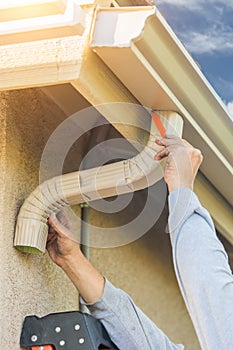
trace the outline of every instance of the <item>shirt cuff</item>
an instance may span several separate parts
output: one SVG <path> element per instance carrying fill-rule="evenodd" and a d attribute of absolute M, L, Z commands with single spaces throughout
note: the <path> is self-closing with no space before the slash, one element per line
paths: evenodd
<path fill-rule="evenodd" d="M 114 286 L 104 277 L 105 281 L 104 291 L 102 297 L 97 301 L 93 303 L 87 303 L 81 296 L 80 301 L 81 305 L 86 305 L 92 314 L 97 318 L 99 318 L 106 317 L 108 313 L 110 313 L 112 308 L 111 305 L 114 305 L 114 307 L 117 307 L 117 305 L 120 301 L 120 298 L 122 291 Z"/>

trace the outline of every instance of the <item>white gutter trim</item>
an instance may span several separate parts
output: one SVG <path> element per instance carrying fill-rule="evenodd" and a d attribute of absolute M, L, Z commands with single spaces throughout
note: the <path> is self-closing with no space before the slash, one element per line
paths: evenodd
<path fill-rule="evenodd" d="M 20 210 L 17 221 L 14 244 L 18 249 L 24 252 L 39 253 L 45 251 L 48 231 L 47 219 L 52 212 L 59 212 L 62 207 L 91 201 L 99 199 L 136 191 L 152 185 L 163 177 L 163 173 L 158 162 L 154 160 L 155 153 L 160 149 L 155 143 L 156 136 L 160 135 L 153 121 L 151 125 L 149 141 L 143 150 L 133 158 L 104 166 L 58 176 L 45 182 L 34 190 L 25 201 Z M 162 120 L 168 134 L 172 124 L 172 120 L 176 120 L 176 131 L 178 136 L 181 136 L 183 123 L 181 117 L 172 111 L 167 119 Z M 172 133 L 175 133 L 173 128 Z"/>

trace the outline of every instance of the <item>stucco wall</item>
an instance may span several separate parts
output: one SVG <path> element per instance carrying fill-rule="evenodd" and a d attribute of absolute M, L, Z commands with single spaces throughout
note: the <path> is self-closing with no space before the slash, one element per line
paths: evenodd
<path fill-rule="evenodd" d="M 22 254 L 13 248 L 13 238 L 15 221 L 18 210 L 24 199 L 38 184 L 38 172 L 41 155 L 45 144 L 51 133 L 60 122 L 66 118 L 62 111 L 38 89 L 31 89 L 7 92 L 1 93 L 0 112 L 0 150 L 1 154 L 0 193 L 0 270 L 1 274 L 0 297 L 0 321 L 1 325 L 0 348 L 19 349 L 19 338 L 23 319 L 26 315 L 33 314 L 40 316 L 56 311 L 77 309 L 78 301 L 78 294 L 61 270 L 51 263 L 47 256 L 35 256 Z M 91 259 L 95 266 L 114 283 L 128 292 L 142 309 L 176 342 L 183 342 L 189 350 L 198 350 L 199 346 L 177 286 L 172 267 L 169 237 L 164 232 L 166 221 L 166 210 L 164 215 L 150 232 L 135 242 L 122 247 L 111 249 L 91 249 Z M 91 221 L 101 227 L 116 225 L 116 217 L 99 213 L 95 210 L 91 210 Z M 81 148 L 76 160 L 83 154 Z M 73 171 L 74 163 L 70 167 Z"/>

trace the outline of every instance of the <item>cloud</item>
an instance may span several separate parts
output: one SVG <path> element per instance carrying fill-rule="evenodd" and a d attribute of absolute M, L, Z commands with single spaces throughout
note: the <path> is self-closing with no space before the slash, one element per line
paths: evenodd
<path fill-rule="evenodd" d="M 158 9 L 161 6 L 163 12 L 167 13 L 167 17 L 173 28 L 188 49 L 190 51 L 194 54 L 199 54 L 223 52 L 228 54 L 233 52 L 233 31 L 232 27 L 233 7 L 233 0 L 224 1 L 226 0 L 157 0 Z"/>
<path fill-rule="evenodd" d="M 182 6 L 188 9 L 197 10 L 198 10 L 207 6 L 210 10 L 212 8 L 210 7 L 216 6 L 223 5 L 230 8 L 233 8 L 233 0 L 227 0 L 229 1 L 223 0 L 157 0 L 156 3 L 161 4 L 167 4 L 172 5 L 177 7 Z"/>
<path fill-rule="evenodd" d="M 176 6 L 183 6 L 187 8 L 196 9 L 200 8 L 200 3 L 202 3 L 202 1 L 188 0 L 190 1 L 184 0 L 158 0 L 157 3 L 160 4 L 168 4 Z"/>
<path fill-rule="evenodd" d="M 214 28 L 208 28 L 203 32 L 191 31 L 187 31 L 180 34 L 180 39 L 184 42 L 186 47 L 193 53 L 196 54 L 211 53 L 215 52 L 228 51 L 228 52 L 233 51 L 233 32 L 229 32 L 225 31 L 220 32 Z"/>
<path fill-rule="evenodd" d="M 158 8 L 164 15 L 170 25 L 184 45 L 193 56 L 200 64 L 205 75 L 219 95 L 224 100 L 230 114 L 233 115 L 233 73 L 232 69 L 233 55 L 233 0 L 156 0 L 155 2 Z"/>
<path fill-rule="evenodd" d="M 227 106 L 227 109 L 232 119 L 233 119 L 233 101 L 229 101 L 231 102 L 228 102 L 226 106 Z"/>

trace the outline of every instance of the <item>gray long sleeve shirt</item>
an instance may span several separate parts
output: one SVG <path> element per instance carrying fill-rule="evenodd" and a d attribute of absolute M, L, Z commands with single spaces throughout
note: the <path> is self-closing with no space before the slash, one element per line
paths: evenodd
<path fill-rule="evenodd" d="M 180 288 L 203 350 L 233 350 L 233 277 L 228 262 L 228 258 L 221 243 L 217 238 L 212 220 L 207 211 L 202 207 L 195 194 L 187 188 L 183 188 L 173 191 L 169 196 L 169 227 L 173 253 L 174 267 Z M 174 349 L 179 350 L 184 349 L 183 345 L 174 345 L 160 329 L 137 308 L 129 296 L 121 290 L 114 287 L 110 282 L 106 280 L 104 294 L 101 300 L 92 305 L 88 306 L 93 316 L 102 321 L 114 343 L 122 350 L 169 350 Z"/>

